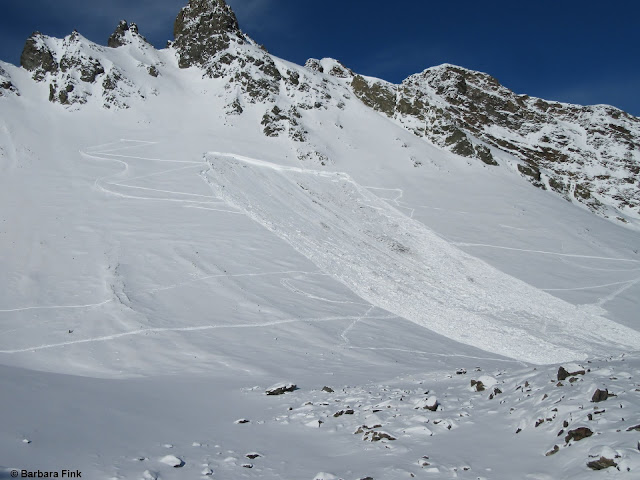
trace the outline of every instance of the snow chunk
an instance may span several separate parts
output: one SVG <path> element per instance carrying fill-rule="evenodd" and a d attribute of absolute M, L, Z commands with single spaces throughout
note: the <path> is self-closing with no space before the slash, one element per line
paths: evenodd
<path fill-rule="evenodd" d="M 313 480 L 339 480 L 337 479 L 339 478 L 332 474 L 323 472 L 320 472 L 315 476 Z"/>
<path fill-rule="evenodd" d="M 159 462 L 164 464 L 176 468 L 180 468 L 184 466 L 185 462 L 181 459 L 180 458 L 173 455 L 168 455 L 163 457 L 159 460 Z"/>

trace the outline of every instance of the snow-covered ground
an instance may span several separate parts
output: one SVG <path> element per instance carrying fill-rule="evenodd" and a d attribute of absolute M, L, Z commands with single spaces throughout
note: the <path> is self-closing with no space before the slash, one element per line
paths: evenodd
<path fill-rule="evenodd" d="M 146 106 L 112 113 L 90 106 L 75 112 L 31 99 L 26 90 L 45 86 L 20 82 L 20 69 L 10 71 L 23 95 L 0 102 L 0 379 L 0 469 L 81 470 L 85 479 L 265 478 L 328 479 L 472 478 L 511 479 L 634 477 L 639 468 L 636 425 L 640 424 L 639 373 L 640 236 L 533 187 L 509 169 L 497 169 L 441 151 L 353 101 L 343 109 L 305 112 L 310 137 L 330 154 L 330 165 L 300 161 L 289 138 L 267 138 L 260 132 L 261 109 L 248 104 L 242 117 L 226 117 L 215 79 L 204 82 L 197 73 L 171 100 L 150 97 Z M 558 383 L 558 366 L 571 360 L 586 370 Z M 265 389 L 279 382 L 293 382 L 298 389 L 280 396 L 266 396 Z M 586 464 L 603 455 L 619 467 L 593 471 Z M 570 430 L 585 426 L 593 436 L 564 441 Z M 590 401 L 597 387 L 618 395 L 596 404 Z M 484 392 L 470 382 L 482 380 Z"/>

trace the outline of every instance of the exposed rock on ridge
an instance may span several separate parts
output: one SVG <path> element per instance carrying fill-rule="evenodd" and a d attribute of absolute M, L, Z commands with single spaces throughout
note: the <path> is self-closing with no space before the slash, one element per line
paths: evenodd
<path fill-rule="evenodd" d="M 18 89 L 14 86 L 8 73 L 0 65 L 0 97 L 12 93 L 10 94 L 20 95 Z"/>
<path fill-rule="evenodd" d="M 121 20 L 115 31 L 108 39 L 107 46 L 113 48 L 117 48 L 132 43 L 134 38 L 142 42 L 148 43 L 145 37 L 140 34 L 137 25 L 134 23 L 129 23 L 125 20 Z"/>
<path fill-rule="evenodd" d="M 309 59 L 303 67 L 294 66 L 270 55 L 240 30 L 236 16 L 224 0 L 191 0 L 177 15 L 174 26 L 175 40 L 162 56 L 176 55 L 178 67 L 199 69 L 205 78 L 224 79 L 219 88 L 225 98 L 227 115 L 243 115 L 249 104 L 260 106 L 259 127 L 267 137 L 287 137 L 292 140 L 301 160 L 313 160 L 322 165 L 330 161 L 322 147 L 313 145 L 308 121 L 317 121 L 305 112 L 313 110 L 344 110 L 358 100 L 408 131 L 445 150 L 495 166 L 499 163 L 518 172 L 535 186 L 552 191 L 570 201 L 578 202 L 600 215 L 625 221 L 640 217 L 640 119 L 608 106 L 584 107 L 551 102 L 516 94 L 503 86 L 492 76 L 451 65 L 441 65 L 411 76 L 398 85 L 357 74 L 338 61 L 331 59 Z M 133 101 L 155 93 L 154 85 L 135 73 L 141 70 L 153 77 L 159 76 L 164 65 L 154 48 L 140 34 L 136 25 L 122 20 L 107 42 L 110 48 L 128 47 L 123 51 L 112 52 L 85 39 L 76 32 L 61 40 L 35 33 L 26 41 L 20 64 L 31 73 L 34 80 L 49 84 L 49 101 L 74 108 L 95 99 L 105 108 L 127 108 Z M 6 72 L 0 71 L 0 95 L 18 91 Z"/>
<path fill-rule="evenodd" d="M 637 217 L 640 212 L 640 120 L 613 107 L 599 105 L 586 107 L 547 101 L 513 93 L 489 75 L 450 65 L 441 65 L 409 77 L 399 86 L 375 79 L 369 79 L 356 75 L 351 83 L 354 93 L 363 103 L 395 120 L 405 128 L 437 145 L 463 156 L 477 158 L 490 165 L 498 165 L 489 147 L 511 154 L 519 160 L 517 170 L 537 187 L 552 190 L 569 200 L 580 202 L 595 212 L 607 216 L 612 214 L 605 204 L 612 204 L 616 209 Z"/>
<path fill-rule="evenodd" d="M 174 34 L 175 40 L 173 45 L 178 55 L 180 68 L 187 68 L 193 66 L 207 67 L 211 59 L 217 54 L 228 48 L 232 41 L 243 42 L 245 38 L 239 27 L 237 19 L 234 13 L 224 0 L 190 0 L 188 5 L 181 9 L 174 23 Z"/>

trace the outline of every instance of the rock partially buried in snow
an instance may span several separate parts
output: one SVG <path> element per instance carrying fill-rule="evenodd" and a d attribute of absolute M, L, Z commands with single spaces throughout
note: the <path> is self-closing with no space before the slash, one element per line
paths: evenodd
<path fill-rule="evenodd" d="M 166 465 L 168 465 L 175 468 L 180 468 L 184 466 L 185 462 L 181 459 L 173 455 L 168 455 L 161 458 L 160 462 Z"/>
<path fill-rule="evenodd" d="M 159 478 L 157 473 L 149 470 L 145 470 L 143 473 L 142 479 L 145 480 L 156 480 Z"/>
<path fill-rule="evenodd" d="M 440 404 L 436 396 L 431 396 L 426 399 L 418 402 L 417 401 L 415 408 L 418 409 L 425 409 L 431 411 L 435 411 L 439 408 L 438 407 Z"/>
<path fill-rule="evenodd" d="M 397 439 L 389 434 L 383 431 L 369 431 L 364 434 L 363 439 L 364 441 L 377 442 L 382 440 L 386 440 L 393 441 Z"/>
<path fill-rule="evenodd" d="M 607 389 L 604 390 L 596 389 L 592 397 L 591 402 L 598 403 L 606 400 L 610 397 L 615 396 L 614 394 L 609 393 Z"/>
<path fill-rule="evenodd" d="M 611 467 L 617 467 L 617 463 L 612 459 L 607 458 L 603 456 L 597 460 L 591 461 L 587 463 L 588 467 L 593 470 L 602 470 Z"/>
<path fill-rule="evenodd" d="M 272 396 L 286 394 L 284 393 L 296 391 L 297 387 L 294 383 L 282 383 L 280 384 L 276 384 L 269 388 L 265 391 L 266 395 Z"/>
<path fill-rule="evenodd" d="M 572 440 L 577 441 L 587 438 L 593 435 L 592 430 L 586 427 L 580 427 L 575 429 L 568 432 L 565 438 L 565 442 L 568 443 Z"/>
<path fill-rule="evenodd" d="M 585 370 L 577 364 L 567 364 L 563 366 L 560 366 L 558 371 L 557 376 L 558 381 L 562 381 L 569 377 L 579 375 L 585 375 Z"/>

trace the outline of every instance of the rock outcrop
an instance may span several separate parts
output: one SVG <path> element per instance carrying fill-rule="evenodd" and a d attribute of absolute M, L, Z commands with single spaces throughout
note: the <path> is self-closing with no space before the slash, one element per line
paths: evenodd
<path fill-rule="evenodd" d="M 145 37 L 140 34 L 138 27 L 135 23 L 129 23 L 125 20 L 121 20 L 114 32 L 109 38 L 107 44 L 108 47 L 115 48 L 130 44 L 136 41 L 149 44 Z"/>
<path fill-rule="evenodd" d="M 232 42 L 241 43 L 246 40 L 239 28 L 238 22 L 234 13 L 224 0 L 190 0 L 188 5 L 181 9 L 174 23 L 174 34 L 175 40 L 173 44 L 179 59 L 178 63 L 181 68 L 188 68 L 192 66 L 208 67 L 211 61 L 218 54 L 229 48 Z"/>
<path fill-rule="evenodd" d="M 11 94 L 20 95 L 18 90 L 13 84 L 10 76 L 8 72 L 6 72 L 0 65 L 0 97 Z"/>

